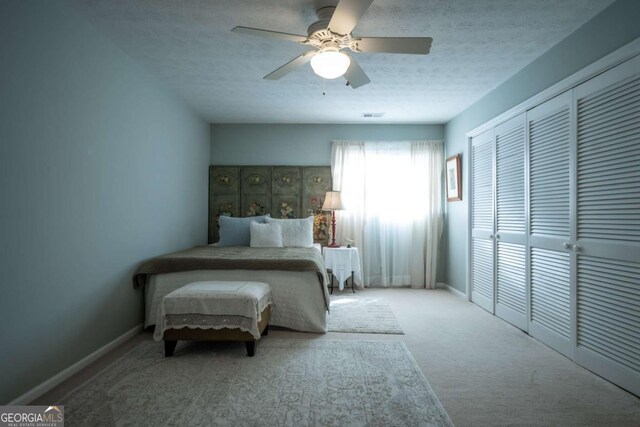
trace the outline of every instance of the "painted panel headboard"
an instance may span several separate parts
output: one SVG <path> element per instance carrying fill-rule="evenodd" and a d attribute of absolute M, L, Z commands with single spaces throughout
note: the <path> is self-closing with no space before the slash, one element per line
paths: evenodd
<path fill-rule="evenodd" d="M 268 214 L 275 218 L 302 218 L 314 215 L 314 241 L 326 244 L 330 233 L 328 213 L 320 211 L 326 192 L 332 190 L 331 166 L 220 166 L 210 165 L 209 170 L 209 216 L 208 237 L 209 243 L 218 242 L 218 217 L 222 215 L 244 217 Z"/>

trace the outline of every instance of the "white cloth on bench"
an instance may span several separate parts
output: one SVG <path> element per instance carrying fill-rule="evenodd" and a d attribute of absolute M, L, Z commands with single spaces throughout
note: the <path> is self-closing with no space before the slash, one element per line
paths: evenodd
<path fill-rule="evenodd" d="M 234 281 L 203 281 L 188 284 L 166 295 L 163 299 L 158 309 L 154 339 L 158 341 L 162 340 L 164 333 L 167 329 L 179 329 L 187 327 L 201 329 L 221 329 L 225 328 L 238 329 L 248 332 L 256 339 L 260 338 L 258 324 L 261 320 L 261 312 L 272 303 L 270 288 L 268 284 L 260 282 Z"/>

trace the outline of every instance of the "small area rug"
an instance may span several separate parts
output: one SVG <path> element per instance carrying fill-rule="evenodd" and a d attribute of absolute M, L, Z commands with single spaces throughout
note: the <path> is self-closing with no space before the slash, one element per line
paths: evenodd
<path fill-rule="evenodd" d="M 379 298 L 363 297 L 356 294 L 354 295 L 336 295 L 331 297 L 330 312 L 327 316 L 327 321 L 328 331 L 334 332 L 372 333 L 387 334 L 404 334 L 391 308 L 383 298 Z"/>
<path fill-rule="evenodd" d="M 404 344 L 398 341 L 370 341 L 279 339 L 264 337 L 258 344 L 255 357 L 247 358 L 243 343 L 199 343 L 179 342 L 174 357 L 164 358 L 162 342 L 144 341 L 62 400 L 68 425 L 154 425 L 307 426 L 366 426 L 452 426 L 451 421 Z"/>

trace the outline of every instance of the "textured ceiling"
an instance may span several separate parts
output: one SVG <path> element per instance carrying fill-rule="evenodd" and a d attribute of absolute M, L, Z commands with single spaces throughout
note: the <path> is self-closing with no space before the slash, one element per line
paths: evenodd
<path fill-rule="evenodd" d="M 597 14 L 614 0 L 375 0 L 354 31 L 354 36 L 431 36 L 435 40 L 428 56 L 372 53 L 359 53 L 354 55 L 371 79 L 371 83 L 356 90 L 345 86 L 343 79 L 324 81 L 315 75 L 308 64 L 278 81 L 263 80 L 262 77 L 306 50 L 304 46 L 289 42 L 235 34 L 230 31 L 236 25 L 255 27 L 305 35 L 308 25 L 316 20 L 315 10 L 318 6 L 331 4 L 331 0 L 179 0 L 69 0 L 76 10 L 88 19 L 126 52 L 172 88 L 208 120 L 219 123 L 444 123 L 507 79 Z M 362 119 L 362 112 L 384 112 L 382 119 Z M 326 96 L 321 95 L 326 84 Z"/>

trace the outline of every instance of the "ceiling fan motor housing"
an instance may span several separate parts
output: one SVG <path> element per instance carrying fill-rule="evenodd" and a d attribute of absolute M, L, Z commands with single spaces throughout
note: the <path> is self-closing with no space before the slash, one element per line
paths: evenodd
<path fill-rule="evenodd" d="M 316 10 L 316 14 L 319 20 L 310 25 L 307 30 L 308 36 L 310 36 L 314 33 L 318 31 L 326 30 L 333 15 L 335 11 L 335 6 L 325 6 L 327 7 L 322 7 Z"/>
<path fill-rule="evenodd" d="M 320 50 L 328 50 L 349 48 L 355 51 L 355 43 L 350 34 L 343 35 L 330 31 L 328 28 L 330 21 L 336 8 L 333 6 L 327 6 L 321 8 L 316 11 L 319 20 L 311 24 L 307 29 L 308 37 L 307 43 L 315 47 Z"/>

